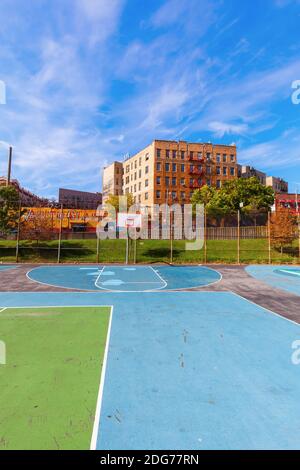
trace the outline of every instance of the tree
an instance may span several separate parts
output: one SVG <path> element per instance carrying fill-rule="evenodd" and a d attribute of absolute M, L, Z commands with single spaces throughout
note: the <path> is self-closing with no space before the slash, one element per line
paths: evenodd
<path fill-rule="evenodd" d="M 111 194 L 109 195 L 107 201 L 106 199 L 105 205 L 109 205 L 113 206 L 117 214 L 120 210 L 120 198 L 126 198 L 127 200 L 127 209 L 129 209 L 133 204 L 134 206 L 134 198 L 132 194 L 130 193 L 128 193 L 128 194 L 120 196 Z"/>
<path fill-rule="evenodd" d="M 1 186 L 0 189 L 0 233 L 6 234 L 12 231 L 17 229 L 19 216 L 19 194 L 14 186 Z M 21 216 L 23 212 L 25 211 L 21 211 Z"/>
<path fill-rule="evenodd" d="M 297 224 L 297 219 L 289 211 L 285 209 L 281 209 L 272 215 L 270 222 L 270 228 L 271 242 L 272 246 L 279 250 L 283 253 L 283 247 L 287 245 L 291 245 L 296 236 L 295 233 L 295 228 Z"/>
<path fill-rule="evenodd" d="M 224 182 L 220 190 L 205 186 L 193 193 L 192 200 L 192 204 L 201 203 L 206 204 L 207 212 L 212 215 L 224 215 L 236 212 L 241 209 L 244 212 L 250 212 L 256 210 L 269 209 L 274 203 L 274 192 L 272 188 L 262 185 L 257 178 L 253 177 L 247 179 L 241 178 Z M 239 208 L 242 201 L 243 207 Z"/>
<path fill-rule="evenodd" d="M 46 241 L 50 240 L 53 233 L 52 221 L 48 218 L 42 217 L 38 212 L 31 217 L 27 219 L 23 219 L 21 229 L 21 239 L 26 240 L 35 241 L 38 246 L 39 241 Z"/>

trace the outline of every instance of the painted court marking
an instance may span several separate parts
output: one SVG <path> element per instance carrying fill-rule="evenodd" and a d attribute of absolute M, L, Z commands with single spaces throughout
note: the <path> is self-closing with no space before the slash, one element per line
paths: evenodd
<path fill-rule="evenodd" d="M 137 268 L 133 267 L 115 266 L 113 268 L 104 266 L 96 280 L 95 285 L 98 289 L 116 292 L 129 292 L 133 293 L 138 292 L 149 292 L 166 288 L 168 284 L 156 270 L 149 266 L 141 266 Z M 149 271 L 154 273 L 150 279 L 141 281 L 136 279 L 143 278 L 143 274 L 147 279 Z M 144 285 L 146 289 L 138 289 L 136 290 L 131 287 L 135 285 Z M 129 289 L 115 289 L 113 288 L 121 285 L 125 286 L 130 285 Z M 105 277 L 108 273 L 111 276 L 115 276 L 115 278 L 106 279 L 102 282 L 101 278 Z M 111 271 L 112 268 L 115 271 Z M 151 280 L 153 279 L 159 279 L 157 280 Z"/>
<path fill-rule="evenodd" d="M 90 450 L 96 450 L 98 436 L 99 432 L 100 418 L 102 406 L 103 394 L 107 365 L 109 346 L 111 333 L 111 329 L 113 316 L 113 306 L 111 306 L 110 316 L 108 329 L 107 334 L 105 350 L 103 359 L 103 363 L 100 378 L 100 382 L 97 400 L 93 429 L 90 447 Z"/>
<path fill-rule="evenodd" d="M 103 300 L 97 293 L 34 293 L 0 294 L 0 304 L 15 308 L 13 304 L 19 304 L 18 308 L 25 308 L 37 303 L 33 308 L 46 308 L 52 305 L 39 305 L 43 303 L 53 303 L 52 307 L 110 307 L 111 311 L 98 392 L 94 424 L 90 448 L 104 448 L 107 443 L 123 448 L 142 444 L 156 447 L 160 442 L 163 447 L 191 449 L 198 446 L 204 448 L 245 445 L 251 447 L 277 445 L 282 437 L 283 448 L 296 445 L 293 436 L 296 421 L 299 417 L 295 407 L 296 397 L 300 390 L 293 376 L 299 371 L 289 363 L 289 346 L 297 331 L 294 322 L 279 324 L 275 317 L 263 315 L 262 307 L 238 295 L 227 292 L 187 292 L 169 293 L 165 291 L 167 298 L 158 293 L 128 296 L 125 292 L 116 296 L 111 292 L 106 306 L 99 303 Z M 257 429 L 254 433 L 253 412 L 247 405 L 251 397 L 258 402 L 257 416 L 265 405 L 266 419 L 256 422 Z M 123 366 L 126 359 L 119 354 L 129 337 L 136 349 L 127 351 L 131 374 L 127 377 Z M 122 424 L 107 419 L 107 414 L 114 410 L 110 405 L 118 406 L 120 400 L 123 405 L 120 409 L 124 417 Z M 242 384 L 241 393 L 235 391 L 232 397 L 233 385 L 225 378 L 231 374 L 234 380 L 236 369 L 241 374 L 237 382 Z M 185 367 L 177 365 L 178 347 L 183 348 Z M 134 398 L 132 385 L 142 387 L 137 392 L 142 404 Z M 290 391 L 286 394 L 279 393 L 286 378 Z M 183 327 L 189 330 L 187 341 L 180 340 Z M 193 406 L 194 420 L 188 419 L 190 399 Z M 215 340 L 212 345 L 205 332 L 208 327 Z M 163 379 L 162 371 L 171 375 L 170 383 Z M 260 380 L 252 386 L 249 380 L 252 375 Z M 279 341 L 277 351 L 271 348 L 272 341 Z M 289 423 L 288 429 L 284 431 L 280 424 Z M 136 328 L 140 328 L 141 338 L 136 337 Z M 199 359 L 199 352 L 204 353 L 203 364 Z M 120 386 L 126 395 L 119 398 Z M 157 340 L 157 348 L 153 349 L 153 337 Z M 212 380 L 213 388 L 211 392 L 207 380 Z M 174 430 L 170 435 L 167 426 L 173 426 Z M 112 392 L 114 396 L 111 402 L 106 402 Z M 153 416 L 151 401 L 157 411 Z M 203 345 L 207 340 L 209 353 Z M 229 434 L 227 420 L 231 421 Z M 236 406 L 239 411 L 239 417 L 235 414 Z M 287 360 L 285 368 L 281 367 L 283 362 Z M 100 304 L 92 305 L 91 299 Z M 284 414 L 279 412 L 281 403 Z M 241 297 L 241 303 L 233 300 Z M 153 308 L 158 314 L 153 316 Z M 275 313 L 264 308 L 267 313 Z M 271 369 L 266 365 L 271 361 Z M 174 385 L 168 389 L 173 379 Z M 115 374 L 123 371 L 120 377 Z M 170 411 L 166 406 L 168 399 Z M 212 361 L 210 353 L 215 355 Z M 216 371 L 213 366 L 220 366 Z M 240 432 L 244 425 L 245 432 Z M 171 394 L 164 394 L 169 390 Z"/>

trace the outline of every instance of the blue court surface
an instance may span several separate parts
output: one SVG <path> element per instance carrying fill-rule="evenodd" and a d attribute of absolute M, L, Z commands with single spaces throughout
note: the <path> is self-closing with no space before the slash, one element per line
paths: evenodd
<path fill-rule="evenodd" d="M 15 269 L 19 266 L 11 265 L 1 265 L 0 263 L 0 271 L 4 271 L 12 269 Z"/>
<path fill-rule="evenodd" d="M 273 287 L 285 290 L 294 294 L 300 295 L 300 266 L 287 266 L 289 265 L 277 266 L 254 265 L 246 267 L 246 271 L 253 277 L 268 284 Z"/>
<path fill-rule="evenodd" d="M 29 272 L 27 276 L 32 280 L 48 285 L 73 289 L 79 289 L 93 291 L 97 291 L 101 290 L 123 292 L 136 292 L 162 290 L 184 289 L 208 285 L 216 282 L 220 280 L 221 276 L 217 271 L 201 266 L 184 266 L 180 267 L 166 266 L 98 266 L 46 266 L 35 268 Z"/>
<path fill-rule="evenodd" d="M 230 292 L 159 292 L 107 294 L 92 293 L 0 293 L 0 306 L 51 306 L 112 305 L 111 328 L 107 340 L 107 354 L 103 369 L 96 410 L 96 417 L 91 447 L 101 449 L 185 449 L 300 449 L 299 429 L 300 415 L 300 367 L 292 364 L 292 343 L 300 337 L 300 326 L 268 311 Z"/>

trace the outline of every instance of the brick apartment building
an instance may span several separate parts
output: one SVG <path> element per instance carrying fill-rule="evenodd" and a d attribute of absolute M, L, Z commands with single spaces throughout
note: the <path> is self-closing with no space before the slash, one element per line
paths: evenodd
<path fill-rule="evenodd" d="M 65 208 L 75 209 L 79 209 L 94 210 L 102 203 L 102 193 L 95 193 L 62 188 L 59 188 L 59 205 L 63 204 Z"/>
<path fill-rule="evenodd" d="M 156 204 L 177 202 L 181 204 L 188 203 L 194 190 L 204 185 L 213 186 L 220 188 L 223 181 L 233 179 L 238 177 L 236 146 L 216 145 L 209 143 L 190 143 L 183 141 L 154 140 L 151 144 L 133 156 L 122 162 L 115 162 L 104 169 L 103 176 L 104 202 L 108 194 L 122 194 L 131 193 L 134 197 L 136 203 L 140 203 L 145 206 Z"/>
<path fill-rule="evenodd" d="M 40 197 L 34 194 L 21 186 L 18 180 L 14 179 L 11 179 L 8 184 L 14 187 L 17 191 L 18 192 L 21 203 L 24 207 L 45 207 L 51 205 L 51 203 L 48 199 Z M 6 186 L 7 184 L 7 177 L 1 176 L 0 177 L 0 186 Z"/>

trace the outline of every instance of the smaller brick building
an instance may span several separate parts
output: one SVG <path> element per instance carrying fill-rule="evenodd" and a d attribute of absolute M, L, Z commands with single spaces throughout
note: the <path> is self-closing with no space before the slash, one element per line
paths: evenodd
<path fill-rule="evenodd" d="M 95 210 L 102 202 L 102 193 L 95 193 L 75 190 L 69 189 L 59 188 L 59 204 L 63 204 L 64 208 L 75 209 L 86 209 Z"/>

